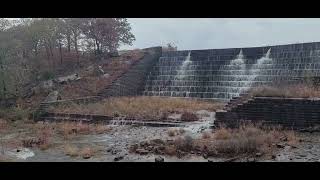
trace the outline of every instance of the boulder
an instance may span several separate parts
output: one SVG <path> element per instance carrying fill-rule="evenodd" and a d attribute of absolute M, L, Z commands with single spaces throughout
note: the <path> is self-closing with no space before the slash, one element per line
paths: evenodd
<path fill-rule="evenodd" d="M 61 99 L 59 95 L 59 92 L 58 91 L 54 91 L 52 92 L 46 97 L 45 102 L 47 102 L 56 101 Z"/>
<path fill-rule="evenodd" d="M 102 75 L 102 78 L 109 78 L 111 76 L 107 73 L 106 73 Z"/>
<path fill-rule="evenodd" d="M 76 73 L 68 76 L 66 76 L 57 78 L 56 81 L 57 82 L 62 84 L 67 82 L 72 81 L 80 80 L 82 78 Z"/>
<path fill-rule="evenodd" d="M 118 156 L 114 158 L 114 161 L 119 161 L 123 159 L 125 157 L 123 156 Z"/>
<path fill-rule="evenodd" d="M 155 158 L 155 162 L 164 162 L 164 158 L 160 156 L 159 156 Z"/>
<path fill-rule="evenodd" d="M 136 153 L 141 155 L 145 155 L 149 153 L 149 151 L 144 149 L 136 149 Z"/>
<path fill-rule="evenodd" d="M 98 72 L 103 75 L 105 74 L 104 70 L 103 70 L 102 66 L 98 66 Z"/>
<path fill-rule="evenodd" d="M 45 81 L 41 83 L 41 87 L 44 89 L 50 89 L 54 87 L 54 85 L 53 80 L 47 80 L 49 81 Z"/>

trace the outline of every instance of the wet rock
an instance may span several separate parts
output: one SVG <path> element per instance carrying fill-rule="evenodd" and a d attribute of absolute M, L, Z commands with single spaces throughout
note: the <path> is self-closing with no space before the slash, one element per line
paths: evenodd
<path fill-rule="evenodd" d="M 123 156 L 118 156 L 114 158 L 114 161 L 119 161 L 123 159 L 125 157 Z"/>
<path fill-rule="evenodd" d="M 285 146 L 285 145 L 281 143 L 277 143 L 279 144 L 276 144 L 277 148 L 284 148 Z"/>
<path fill-rule="evenodd" d="M 145 147 L 150 145 L 150 143 L 146 141 L 142 142 L 140 144 L 141 147 Z"/>
<path fill-rule="evenodd" d="M 308 155 L 304 154 L 299 154 L 298 156 L 302 157 L 306 157 Z"/>
<path fill-rule="evenodd" d="M 152 140 L 152 143 L 159 144 L 164 144 L 165 142 L 163 140 L 159 139 L 156 139 Z"/>
<path fill-rule="evenodd" d="M 164 162 L 164 158 L 159 156 L 155 158 L 155 162 Z"/>
<path fill-rule="evenodd" d="M 149 151 L 144 149 L 136 149 L 136 153 L 141 155 L 145 155 L 149 153 Z"/>
<path fill-rule="evenodd" d="M 85 154 L 81 157 L 83 157 L 83 159 L 87 159 L 91 158 L 91 155 L 89 154 Z"/>
<path fill-rule="evenodd" d="M 118 153 L 119 151 L 115 149 L 112 149 L 111 152 L 112 155 L 114 155 Z"/>
<path fill-rule="evenodd" d="M 208 154 L 206 153 L 205 153 L 202 155 L 204 159 L 207 159 L 208 158 Z"/>
<path fill-rule="evenodd" d="M 283 141 L 288 141 L 288 138 L 286 137 L 281 137 L 280 140 Z"/>
<path fill-rule="evenodd" d="M 148 146 L 146 149 L 146 150 L 151 151 L 155 148 L 152 146 Z"/>

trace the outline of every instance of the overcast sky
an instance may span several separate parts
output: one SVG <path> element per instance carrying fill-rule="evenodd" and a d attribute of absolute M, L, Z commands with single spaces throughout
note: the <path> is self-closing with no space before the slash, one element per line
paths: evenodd
<path fill-rule="evenodd" d="M 256 46 L 273 45 L 302 42 L 315 42 L 320 41 L 320 18 L 308 19 L 291 19 L 275 18 L 247 19 L 243 18 L 235 19 L 225 19 L 215 18 L 211 19 L 203 18 L 128 18 L 128 20 L 131 24 L 133 34 L 135 35 L 136 39 L 132 46 L 124 46 L 120 49 L 125 49 L 144 48 L 154 46 L 165 45 L 170 42 L 175 43 L 178 47 L 179 50 L 187 49 L 208 49 L 231 48 Z"/>

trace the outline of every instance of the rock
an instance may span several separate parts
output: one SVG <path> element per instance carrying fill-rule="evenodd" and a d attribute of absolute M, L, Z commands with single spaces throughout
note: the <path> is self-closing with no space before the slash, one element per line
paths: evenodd
<path fill-rule="evenodd" d="M 100 74 L 104 75 L 105 73 L 102 67 L 103 66 L 98 66 L 98 70 Z"/>
<path fill-rule="evenodd" d="M 276 159 L 276 155 L 272 155 L 271 157 L 272 159 Z"/>
<path fill-rule="evenodd" d="M 67 76 L 57 78 L 55 81 L 62 84 L 67 82 L 70 81 L 74 81 L 79 80 L 82 78 L 80 77 L 79 77 L 77 73 L 75 74 L 74 74 Z"/>
<path fill-rule="evenodd" d="M 163 158 L 159 156 L 160 157 L 156 157 L 155 160 L 155 162 L 164 162 L 164 158 Z"/>
<path fill-rule="evenodd" d="M 61 99 L 59 95 L 59 92 L 58 91 L 54 91 L 52 92 L 46 97 L 45 102 L 57 101 L 57 100 Z"/>
<path fill-rule="evenodd" d="M 105 78 L 109 78 L 111 76 L 107 73 L 105 74 L 103 74 L 102 77 Z"/>
<path fill-rule="evenodd" d="M 146 149 L 146 150 L 151 151 L 152 151 L 154 147 L 152 146 L 148 146 Z"/>
<path fill-rule="evenodd" d="M 116 154 L 119 152 L 115 149 L 112 149 L 111 152 L 111 154 L 115 155 Z"/>
<path fill-rule="evenodd" d="M 145 155 L 149 153 L 149 151 L 144 149 L 136 149 L 136 153 L 141 155 Z"/>
<path fill-rule="evenodd" d="M 145 147 L 149 146 L 151 144 L 149 142 L 145 141 L 143 142 L 142 143 L 141 141 L 140 146 Z"/>
<path fill-rule="evenodd" d="M 204 159 L 207 159 L 208 158 L 208 154 L 206 153 L 205 153 L 202 155 Z"/>
<path fill-rule="evenodd" d="M 263 154 L 259 152 L 255 154 L 256 156 L 257 157 L 261 157 L 262 155 Z"/>
<path fill-rule="evenodd" d="M 41 86 L 43 89 L 49 89 L 53 88 L 53 84 L 54 86 L 53 81 L 54 80 L 47 80 L 49 81 L 44 81 Z"/>
<path fill-rule="evenodd" d="M 249 158 L 248 157 L 247 162 L 254 162 L 257 161 L 253 158 Z"/>
<path fill-rule="evenodd" d="M 125 157 L 123 156 L 118 156 L 114 158 L 114 161 L 119 161 L 123 159 Z"/>
<path fill-rule="evenodd" d="M 89 154 L 85 154 L 81 157 L 83 157 L 83 159 L 87 159 L 91 158 L 91 155 Z"/>
<path fill-rule="evenodd" d="M 281 137 L 280 140 L 283 141 L 288 141 L 287 137 Z"/>
<path fill-rule="evenodd" d="M 294 145 L 290 145 L 290 147 L 296 149 L 294 148 L 298 148 L 298 147 Z"/>
<path fill-rule="evenodd" d="M 279 143 L 275 145 L 279 148 L 284 148 L 286 146 L 283 144 Z"/>
<path fill-rule="evenodd" d="M 159 139 L 156 139 L 152 140 L 152 143 L 159 144 L 164 144 L 165 142 L 163 140 Z"/>

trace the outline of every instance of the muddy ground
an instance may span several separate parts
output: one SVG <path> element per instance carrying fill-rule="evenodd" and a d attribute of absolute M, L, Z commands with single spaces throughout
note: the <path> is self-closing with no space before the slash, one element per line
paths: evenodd
<path fill-rule="evenodd" d="M 15 141 L 28 136 L 28 129 L 17 127 L 15 131 L 6 132 L 1 134 L 0 143 L 0 161 L 25 162 L 44 162 L 83 161 L 88 162 L 92 161 L 105 162 L 155 162 L 155 159 L 162 159 L 166 162 L 211 162 L 232 161 L 228 158 L 219 158 L 203 157 L 200 155 L 190 154 L 181 158 L 173 156 L 161 155 L 157 155 L 150 153 L 143 155 L 132 153 L 129 150 L 132 145 L 137 144 L 143 141 L 156 139 L 167 140 L 176 138 L 168 135 L 168 131 L 172 128 L 122 125 L 118 126 L 114 125 L 110 131 L 100 134 L 78 135 L 69 139 L 55 138 L 49 149 L 42 150 L 37 147 L 32 147 L 28 148 L 6 145 L 1 142 Z M 301 140 L 296 146 L 284 146 L 279 148 L 270 159 L 255 157 L 243 157 L 232 160 L 241 162 L 256 161 L 260 162 L 265 161 L 269 162 L 286 161 L 300 162 L 311 161 L 316 162 L 320 160 L 320 133 L 296 133 Z M 194 137 L 202 135 L 202 131 L 211 131 L 209 128 L 214 119 L 214 113 L 202 111 L 197 113 L 203 114 L 202 121 L 195 123 L 188 123 L 183 129 L 185 130 L 184 135 L 189 135 Z M 68 155 L 65 150 L 66 144 L 76 146 L 80 150 L 84 148 L 89 148 L 94 149 L 94 153 L 85 157 L 80 155 L 76 156 Z"/>

